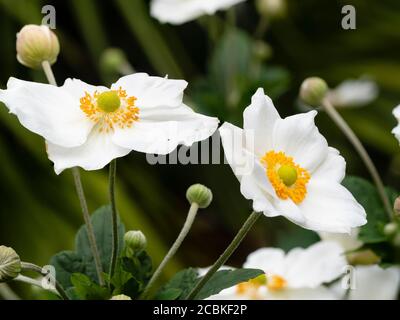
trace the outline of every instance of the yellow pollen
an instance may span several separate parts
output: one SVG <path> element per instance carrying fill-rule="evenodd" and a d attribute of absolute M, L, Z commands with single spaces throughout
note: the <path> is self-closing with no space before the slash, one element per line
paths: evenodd
<path fill-rule="evenodd" d="M 267 286 L 270 291 L 277 291 L 281 290 L 285 288 L 287 284 L 287 281 L 283 278 L 280 276 L 276 275 L 272 275 L 267 278 Z"/>
<path fill-rule="evenodd" d="M 294 162 L 292 157 L 287 156 L 284 152 L 269 151 L 261 158 L 261 162 L 266 168 L 266 174 L 272 185 L 278 197 L 284 200 L 291 198 L 290 199 L 297 204 L 301 203 L 304 199 L 307 193 L 306 186 L 310 179 L 310 175 L 307 170 L 302 168 Z"/>
<path fill-rule="evenodd" d="M 122 129 L 131 127 L 133 123 L 139 120 L 139 108 L 135 106 L 136 97 L 132 96 L 128 97 L 126 91 L 120 87 L 118 90 L 112 90 L 101 93 L 95 91 L 91 96 L 87 91 L 85 94 L 80 100 L 80 109 L 85 113 L 88 118 L 98 124 L 100 132 L 104 131 L 107 132 L 111 131 L 116 126 Z"/>

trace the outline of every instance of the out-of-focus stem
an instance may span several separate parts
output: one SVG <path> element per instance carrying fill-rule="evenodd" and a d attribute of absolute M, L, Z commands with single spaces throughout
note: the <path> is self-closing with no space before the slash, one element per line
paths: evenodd
<path fill-rule="evenodd" d="M 109 191 L 111 204 L 112 214 L 112 251 L 110 267 L 110 280 L 114 273 L 117 260 L 118 252 L 118 219 L 116 205 L 115 194 L 115 190 L 116 168 L 117 164 L 116 159 L 111 161 L 109 171 Z"/>
<path fill-rule="evenodd" d="M 390 219 L 394 218 L 393 217 L 393 210 L 383 184 L 380 176 L 372 160 L 364 147 L 361 142 L 353 131 L 342 117 L 336 110 L 328 99 L 324 99 L 322 105 L 327 113 L 348 139 L 356 150 L 363 161 L 369 172 L 377 188 L 380 197 L 384 205 L 386 211 Z"/>

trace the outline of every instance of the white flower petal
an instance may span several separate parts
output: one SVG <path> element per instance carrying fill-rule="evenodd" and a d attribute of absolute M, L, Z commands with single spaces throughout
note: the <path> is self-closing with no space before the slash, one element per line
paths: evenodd
<path fill-rule="evenodd" d="M 22 125 L 31 131 L 40 135 L 52 143 L 67 147 L 73 147 L 81 145 L 85 142 L 89 133 L 94 125 L 84 114 L 80 109 L 80 101 L 72 96 L 65 90 L 61 87 L 38 83 L 25 81 L 13 78 L 10 78 L 7 85 L 7 90 L 0 90 L 0 101 L 4 102 L 11 112 L 17 116 Z"/>
<path fill-rule="evenodd" d="M 97 170 L 102 168 L 115 158 L 121 157 L 127 155 L 132 150 L 125 148 L 123 148 L 113 143 L 110 134 L 99 133 L 95 128 L 91 134 L 90 134 L 86 143 L 81 146 L 72 148 L 66 148 L 47 142 L 47 150 L 49 158 L 54 164 L 55 172 L 59 174 L 66 169 L 74 167 L 80 167 L 86 170 Z"/>
<path fill-rule="evenodd" d="M 331 181 L 318 180 L 311 178 L 307 186 L 307 194 L 304 200 L 299 206 L 305 216 L 306 220 L 303 226 L 308 229 L 319 231 L 342 233 L 350 233 L 352 228 L 358 227 L 366 223 L 366 214 L 364 208 L 356 201 L 351 193 L 344 187 L 338 183 Z"/>
<path fill-rule="evenodd" d="M 182 103 L 183 95 L 184 91 L 187 86 L 187 82 L 183 80 L 173 80 L 166 78 L 151 76 L 145 73 L 136 73 L 120 78 L 115 84 L 111 85 L 113 89 L 117 89 L 121 87 L 127 92 L 128 96 L 133 96 L 137 98 L 135 104 L 140 110 L 142 112 L 144 108 L 163 107 L 179 107 Z"/>
<path fill-rule="evenodd" d="M 246 0 L 215 0 L 211 1 L 197 0 L 153 0 L 151 3 L 151 15 L 163 23 L 182 24 L 195 19 L 206 14 L 213 15 L 217 10 L 226 9 L 236 4 Z"/>
<path fill-rule="evenodd" d="M 315 171 L 318 166 L 323 162 L 327 155 L 328 151 L 328 145 L 326 140 L 319 132 L 314 122 L 314 119 L 317 114 L 314 110 L 307 113 L 295 115 L 276 121 L 274 129 L 273 150 L 277 152 L 282 151 L 287 155 L 293 157 L 295 162 L 307 170 L 311 173 Z"/>
<path fill-rule="evenodd" d="M 264 271 L 268 275 L 282 275 L 285 271 L 285 254 L 282 249 L 274 248 L 262 248 L 255 251 L 248 256 L 245 263 L 243 265 L 244 268 L 251 268 L 260 269 Z"/>
<path fill-rule="evenodd" d="M 320 164 L 313 174 L 313 178 L 318 179 L 324 179 L 327 181 L 333 181 L 339 183 L 341 183 L 345 176 L 346 163 L 343 157 L 342 157 L 337 149 L 328 146 L 329 151 L 327 156 L 324 161 Z"/>
<path fill-rule="evenodd" d="M 347 263 L 343 254 L 343 250 L 341 246 L 334 242 L 322 241 L 311 246 L 306 249 L 298 248 L 291 250 L 287 255 L 285 261 L 286 270 L 283 276 L 288 282 L 288 286 L 292 288 L 314 288 L 319 287 L 322 283 L 327 283 L 337 278 L 342 274 Z"/>
<path fill-rule="evenodd" d="M 387 269 L 383 269 L 376 265 L 371 266 L 360 266 L 356 267 L 354 277 L 355 275 L 355 289 L 350 289 L 348 298 L 351 300 L 395 300 L 399 291 L 400 281 L 400 272 L 399 268 L 395 267 Z"/>
<path fill-rule="evenodd" d="M 275 124 L 278 119 L 281 119 L 270 98 L 264 94 L 264 90 L 259 88 L 252 98 L 251 105 L 244 110 L 243 117 L 244 121 L 243 128 L 247 131 L 254 130 L 254 150 L 252 150 L 260 159 L 264 154 L 272 148 L 273 142 L 273 133 Z"/>
<path fill-rule="evenodd" d="M 392 134 L 394 134 L 397 140 L 400 142 L 400 105 L 398 105 L 395 109 L 394 107 L 393 114 L 395 118 L 396 118 L 399 123 L 392 131 Z"/>
<path fill-rule="evenodd" d="M 328 98 L 335 107 L 360 107 L 368 104 L 377 98 L 379 91 L 378 87 L 376 83 L 370 80 L 364 79 L 359 79 L 355 80 L 347 80 L 343 82 L 338 86 L 334 89 L 329 91 Z"/>
<path fill-rule="evenodd" d="M 73 79 L 70 78 L 66 79 L 63 85 L 61 88 L 68 92 L 74 99 L 74 100 L 79 102 L 81 98 L 85 96 L 85 92 L 90 93 L 88 94 L 93 95 L 95 91 L 99 92 L 101 92 L 99 93 L 110 90 L 107 87 L 103 86 L 96 86 L 88 84 L 78 79 Z"/>
<path fill-rule="evenodd" d="M 191 146 L 194 142 L 201 141 L 208 138 L 216 131 L 219 122 L 217 118 L 213 118 L 196 113 L 187 106 L 182 104 L 181 106 L 173 108 L 168 107 L 152 109 L 141 109 L 139 112 L 139 121 L 133 123 L 132 127 L 123 129 L 116 127 L 112 140 L 119 146 L 141 152 L 152 154 L 167 154 L 173 151 L 179 145 Z"/>
<path fill-rule="evenodd" d="M 314 288 L 290 288 L 279 291 L 273 292 L 270 291 L 266 293 L 265 298 L 267 300 L 336 300 L 337 298 L 335 294 L 325 286 L 321 286 Z"/>

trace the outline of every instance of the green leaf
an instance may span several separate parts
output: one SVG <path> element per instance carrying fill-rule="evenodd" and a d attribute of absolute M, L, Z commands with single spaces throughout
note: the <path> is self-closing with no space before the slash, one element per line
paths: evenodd
<path fill-rule="evenodd" d="M 86 267 L 81 256 L 75 252 L 71 251 L 62 251 L 53 256 L 50 261 L 50 264 L 54 266 L 56 271 L 56 275 L 57 279 L 64 289 L 72 287 L 72 284 L 70 278 L 73 273 L 83 273 Z"/>
<path fill-rule="evenodd" d="M 163 291 L 159 292 L 155 298 L 157 300 L 174 300 L 178 299 L 181 295 L 182 294 L 182 290 L 181 289 L 171 288 Z"/>
<path fill-rule="evenodd" d="M 215 273 L 203 287 L 196 297 L 196 299 L 204 299 L 216 294 L 227 288 L 234 286 L 242 282 L 246 282 L 265 273 L 261 270 L 255 269 L 236 269 L 234 270 L 221 270 Z M 190 292 L 201 278 L 199 278 L 198 271 L 192 267 L 179 272 L 160 290 L 156 296 L 156 299 L 162 300 L 167 299 L 184 299 Z M 181 293 L 178 295 L 178 291 Z"/>
<path fill-rule="evenodd" d="M 92 214 L 91 219 L 101 260 L 103 271 L 109 272 L 112 250 L 112 228 L 111 219 L 112 213 L 110 204 L 99 208 Z M 85 274 L 95 281 L 97 281 L 97 274 L 93 257 L 87 233 L 86 225 L 83 225 L 79 230 L 76 236 L 75 245 L 77 254 L 81 256 L 86 266 Z M 124 225 L 118 220 L 119 250 L 120 252 L 123 247 L 123 238 L 125 231 Z"/>
<path fill-rule="evenodd" d="M 213 295 L 217 294 L 223 290 L 229 288 L 238 284 L 255 278 L 265 273 L 261 270 L 255 269 L 236 269 L 234 270 L 221 270 L 215 273 L 205 285 L 201 290 L 196 297 L 196 299 L 205 299 Z"/>
<path fill-rule="evenodd" d="M 110 295 L 109 291 L 106 287 L 102 287 L 96 283 L 92 281 L 89 277 L 83 274 L 79 273 L 74 273 L 71 277 L 71 281 L 74 286 L 75 292 L 77 296 L 84 300 L 102 300 L 109 299 L 111 295 Z"/>
<path fill-rule="evenodd" d="M 163 287 L 158 293 L 155 297 L 164 297 L 172 290 L 178 290 L 181 292 L 179 296 L 174 299 L 183 298 L 187 296 L 198 280 L 199 275 L 197 269 L 192 268 L 188 268 L 180 271 L 174 275 L 174 277 L 165 285 Z"/>
<path fill-rule="evenodd" d="M 142 250 L 134 253 L 133 257 L 123 257 L 121 261 L 121 265 L 123 270 L 131 274 L 133 278 L 137 280 L 140 284 L 144 286 L 149 280 L 151 276 L 152 272 L 152 264 L 151 259 L 146 252 Z"/>
<path fill-rule="evenodd" d="M 387 239 L 383 232 L 383 227 L 389 220 L 379 195 L 375 186 L 366 180 L 358 177 L 351 176 L 344 179 L 343 184 L 353 195 L 356 199 L 364 208 L 367 214 L 367 224 L 360 228 L 359 239 L 365 243 L 379 243 L 387 240 Z M 394 200 L 393 195 L 394 191 L 388 188 L 387 192 L 391 200 Z"/>

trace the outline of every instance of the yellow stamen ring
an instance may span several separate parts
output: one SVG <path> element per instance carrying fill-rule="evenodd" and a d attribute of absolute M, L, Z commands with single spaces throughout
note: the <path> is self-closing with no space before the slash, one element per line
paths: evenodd
<path fill-rule="evenodd" d="M 261 162 L 266 168 L 266 174 L 272 185 L 278 197 L 284 200 L 291 198 L 290 199 L 297 204 L 301 203 L 304 199 L 307 193 L 306 186 L 310 179 L 310 175 L 306 169 L 304 169 L 294 162 L 292 157 L 287 156 L 284 152 L 269 151 L 261 158 Z"/>
<path fill-rule="evenodd" d="M 85 94 L 80 100 L 80 108 L 86 115 L 89 119 L 95 122 L 99 125 L 99 132 L 103 131 L 108 132 L 114 129 L 114 125 L 122 129 L 131 127 L 135 121 L 139 121 L 139 108 L 135 106 L 136 97 L 132 96 L 128 97 L 125 90 L 120 88 L 117 90 L 112 90 L 101 93 L 95 91 L 93 95 L 90 95 L 87 91 Z"/>

